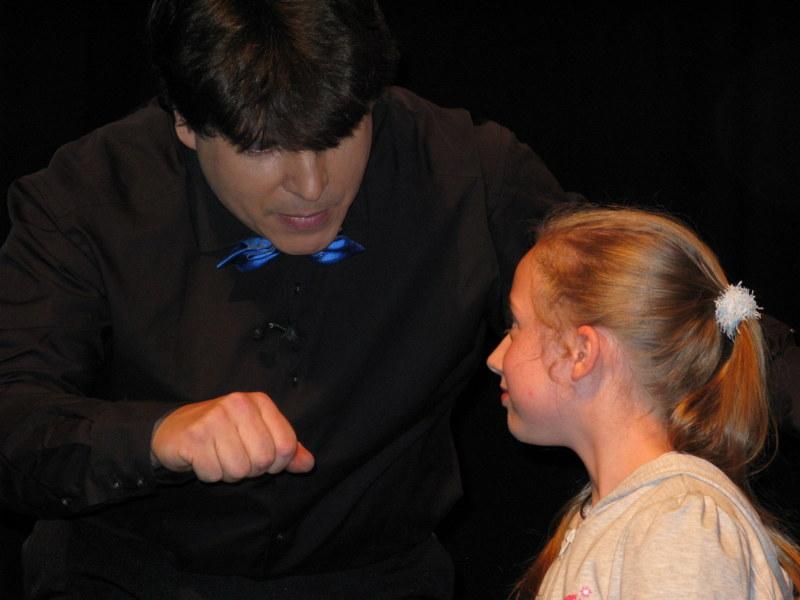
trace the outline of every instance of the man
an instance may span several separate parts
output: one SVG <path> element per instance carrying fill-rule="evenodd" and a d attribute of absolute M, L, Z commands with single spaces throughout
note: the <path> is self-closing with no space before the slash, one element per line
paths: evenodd
<path fill-rule="evenodd" d="M 161 108 L 153 104 L 60 150 L 47 169 L 17 181 L 8 194 L 13 227 L 0 255 L 0 499 L 39 518 L 23 552 L 29 597 L 123 598 L 449 598 L 452 593 L 452 566 L 432 531 L 461 492 L 448 424 L 452 405 L 481 361 L 486 330 L 502 327 L 501 304 L 532 220 L 565 195 L 536 155 L 497 124 L 475 126 L 463 111 L 443 110 L 403 90 L 388 88 L 396 55 L 378 7 L 368 0 L 315 1 L 155 0 L 149 25 L 153 56 L 163 87 Z"/>

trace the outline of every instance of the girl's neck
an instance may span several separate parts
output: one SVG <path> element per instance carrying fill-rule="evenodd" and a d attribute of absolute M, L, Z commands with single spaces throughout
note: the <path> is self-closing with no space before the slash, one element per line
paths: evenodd
<path fill-rule="evenodd" d="M 626 478 L 641 466 L 672 450 L 668 440 L 666 430 L 661 420 L 652 413 L 634 410 L 638 403 L 629 404 L 629 399 L 614 402 L 615 406 L 623 410 L 614 410 L 608 405 L 601 415 L 596 415 L 591 433 L 585 440 L 589 443 L 573 449 L 578 453 L 588 472 L 592 487 L 592 504 L 596 503 L 611 492 Z"/>
<path fill-rule="evenodd" d="M 568 434 L 568 445 L 578 454 L 588 471 L 592 487 L 593 504 L 607 495 L 639 467 L 671 450 L 666 425 L 656 409 L 657 403 L 638 382 L 622 347 L 612 332 L 601 328 L 584 327 L 583 335 L 585 350 L 584 371 L 573 370 L 577 375 L 571 388 L 570 402 L 573 409 L 573 422 Z"/>

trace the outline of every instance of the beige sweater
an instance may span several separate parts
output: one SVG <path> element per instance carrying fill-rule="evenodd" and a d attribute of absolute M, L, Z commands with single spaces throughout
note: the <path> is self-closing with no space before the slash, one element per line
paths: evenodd
<path fill-rule="evenodd" d="M 548 570 L 537 598 L 545 600 L 762 599 L 791 599 L 791 585 L 777 561 L 776 551 L 756 513 L 739 489 L 715 466 L 694 456 L 670 452 L 642 466 L 629 476 L 611 493 L 595 505 L 585 519 L 576 516 L 563 544 L 560 556 Z"/>

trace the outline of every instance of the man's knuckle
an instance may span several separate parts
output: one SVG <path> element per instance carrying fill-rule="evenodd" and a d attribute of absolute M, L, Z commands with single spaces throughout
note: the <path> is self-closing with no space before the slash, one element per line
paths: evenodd
<path fill-rule="evenodd" d="M 235 392 L 224 396 L 218 404 L 226 410 L 239 411 L 247 407 L 250 403 L 250 397 L 245 393 L 239 392 Z"/>
<path fill-rule="evenodd" d="M 194 470 L 196 475 L 199 480 L 208 483 L 214 483 L 222 480 L 223 476 L 222 469 L 201 463 L 194 465 Z"/>
<path fill-rule="evenodd" d="M 276 458 L 283 459 L 291 458 L 295 454 L 297 445 L 296 439 L 292 436 L 291 436 L 275 442 L 275 450 Z"/>
<path fill-rule="evenodd" d="M 240 480 L 244 478 L 249 475 L 251 468 L 250 463 L 245 461 L 241 461 L 231 465 L 226 469 L 226 473 L 227 477 L 233 480 Z"/>
<path fill-rule="evenodd" d="M 270 468 L 274 462 L 274 455 L 263 455 L 252 461 L 252 472 L 255 474 L 262 474 Z"/>

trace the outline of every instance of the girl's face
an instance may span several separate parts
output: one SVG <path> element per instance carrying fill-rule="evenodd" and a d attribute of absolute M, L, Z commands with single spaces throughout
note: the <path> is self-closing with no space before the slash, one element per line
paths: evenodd
<path fill-rule="evenodd" d="M 502 390 L 501 400 L 508 412 L 507 419 L 510 432 L 520 441 L 540 445 L 569 445 L 570 404 L 567 400 L 571 387 L 565 348 L 560 344 L 554 331 L 546 326 L 537 318 L 533 308 L 532 299 L 537 290 L 534 263 L 529 252 L 518 265 L 509 299 L 512 316 L 512 324 L 506 335 L 489 357 L 487 363 L 491 370 L 501 376 L 500 386 Z"/>

